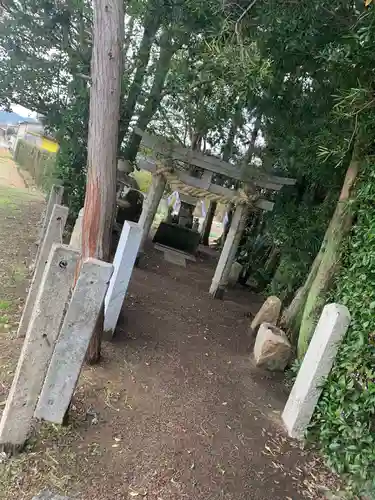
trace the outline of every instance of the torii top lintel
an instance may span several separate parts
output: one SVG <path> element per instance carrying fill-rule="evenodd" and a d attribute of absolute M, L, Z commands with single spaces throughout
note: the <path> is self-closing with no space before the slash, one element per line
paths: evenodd
<path fill-rule="evenodd" d="M 139 128 L 135 128 L 135 132 L 142 137 L 142 141 L 143 145 L 153 150 L 154 152 L 162 154 L 169 158 L 193 165 L 208 171 L 218 174 L 246 183 L 253 183 L 257 186 L 275 190 L 277 185 L 295 185 L 296 179 L 268 175 L 255 169 L 252 169 L 247 166 L 238 167 L 213 156 L 207 155 L 195 150 L 190 149 L 157 135 L 153 135 L 143 131 Z"/>

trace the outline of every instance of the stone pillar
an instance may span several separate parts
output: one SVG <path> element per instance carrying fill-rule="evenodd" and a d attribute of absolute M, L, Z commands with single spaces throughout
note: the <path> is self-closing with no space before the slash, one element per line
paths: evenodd
<path fill-rule="evenodd" d="M 322 313 L 290 394 L 282 415 L 282 419 L 289 434 L 293 438 L 302 439 L 308 426 L 321 393 L 323 384 L 330 372 L 340 344 L 350 324 L 350 315 L 348 309 L 343 305 L 333 303 L 325 306 Z"/>
<path fill-rule="evenodd" d="M 165 189 L 166 181 L 165 177 L 161 174 L 153 175 L 152 183 L 146 198 L 143 205 L 143 209 L 138 223 L 142 230 L 142 238 L 140 246 L 140 250 L 142 250 L 147 239 L 156 213 L 161 199 Z"/>
<path fill-rule="evenodd" d="M 39 234 L 39 242 L 42 243 L 49 223 L 52 213 L 55 204 L 61 205 L 64 191 L 64 186 L 53 185 L 51 189 L 43 221 L 43 224 Z"/>
<path fill-rule="evenodd" d="M 18 328 L 17 337 L 25 337 L 30 320 L 41 281 L 52 246 L 56 243 L 62 243 L 62 236 L 66 222 L 69 210 L 68 208 L 60 205 L 54 205 L 50 219 L 45 234 L 44 239 L 41 243 L 40 249 L 36 263 L 33 276 L 26 301 Z"/>
<path fill-rule="evenodd" d="M 248 210 L 248 206 L 244 204 L 238 204 L 235 210 L 229 231 L 224 244 L 215 272 L 209 292 L 214 298 L 223 298 L 225 288 L 228 282 L 228 277 L 237 252 L 238 246 L 246 224 Z"/>
<path fill-rule="evenodd" d="M 38 418 L 59 424 L 63 423 L 64 416 L 69 406 L 81 369 L 89 343 L 103 303 L 113 269 L 112 264 L 91 258 L 83 262 L 69 305 L 51 360 L 34 416 Z"/>
<path fill-rule="evenodd" d="M 82 230 L 83 218 L 84 208 L 80 208 L 82 209 L 80 210 L 73 229 L 70 240 L 69 246 L 80 250 L 82 246 Z"/>
<path fill-rule="evenodd" d="M 23 446 L 29 434 L 35 409 L 59 332 L 67 303 L 69 299 L 78 261 L 81 253 L 64 245 L 54 245 L 50 253 L 38 294 L 31 319 L 23 345 L 12 384 L 0 424 L 0 445 L 6 450 L 12 451 Z"/>
<path fill-rule="evenodd" d="M 125 220 L 113 262 L 114 270 L 105 299 L 104 331 L 107 337 L 112 337 L 116 327 L 133 269 L 135 261 L 137 256 L 142 235 L 142 231 L 138 224 Z"/>

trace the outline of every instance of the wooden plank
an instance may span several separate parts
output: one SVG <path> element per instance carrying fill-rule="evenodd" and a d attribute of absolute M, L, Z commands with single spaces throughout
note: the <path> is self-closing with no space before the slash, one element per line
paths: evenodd
<path fill-rule="evenodd" d="M 197 151 L 186 148 L 176 143 L 168 141 L 160 136 L 152 135 L 142 131 L 138 128 L 133 129 L 137 134 L 142 136 L 142 143 L 147 147 L 151 148 L 156 152 L 164 154 L 174 159 L 194 165 L 201 168 L 227 176 L 234 179 L 241 180 L 240 170 L 231 164 L 213 156 L 209 156 Z"/>
<path fill-rule="evenodd" d="M 51 249 L 54 243 L 62 243 L 62 236 L 66 222 L 69 210 L 68 207 L 55 204 L 53 208 L 52 212 L 37 259 L 32 280 L 17 332 L 17 337 L 24 337 L 26 333 L 31 317 L 40 284 Z"/>
<path fill-rule="evenodd" d="M 28 436 L 37 402 L 60 329 L 61 324 L 70 293 L 80 253 L 64 245 L 54 245 L 51 251 L 42 280 L 29 327 L 27 331 L 13 381 L 0 424 L 0 443 L 4 449 L 11 450 L 23 446 Z"/>
<path fill-rule="evenodd" d="M 202 190 L 206 189 L 205 187 L 206 183 L 202 179 L 198 178 L 192 176 L 187 173 L 180 170 L 176 170 L 175 174 L 178 179 L 182 182 L 188 185 Z"/>
<path fill-rule="evenodd" d="M 250 171 L 246 169 L 241 170 L 234 166 L 228 163 L 228 165 L 233 169 L 232 176 L 205 166 L 201 166 L 209 171 L 208 175 L 212 176 L 213 172 L 221 173 L 229 177 L 246 182 L 253 183 L 259 187 L 274 190 L 280 190 L 283 185 L 295 185 L 296 179 L 271 175 L 268 175 L 263 172 L 258 171 L 254 169 Z M 138 165 L 140 169 L 146 170 L 152 173 L 156 172 L 156 165 L 155 160 L 148 158 L 140 158 L 138 161 Z M 201 181 L 201 179 L 195 178 L 186 173 L 187 176 L 195 180 L 193 184 L 188 184 L 190 185 L 204 189 L 204 183 L 201 182 L 197 184 L 195 181 Z M 200 154 L 205 158 L 215 158 Z M 202 178 L 206 178 L 204 174 Z"/>
<path fill-rule="evenodd" d="M 34 416 L 60 425 L 68 408 L 79 376 L 89 342 L 101 309 L 113 269 L 113 265 L 89 257 L 83 264 L 66 313 L 59 337 L 56 344 Z"/>
<path fill-rule="evenodd" d="M 215 194 L 223 196 L 229 199 L 236 198 L 234 197 L 238 196 L 238 191 L 234 190 L 215 184 L 211 184 L 209 188 L 209 191 Z"/>
<path fill-rule="evenodd" d="M 145 170 L 151 173 L 155 173 L 156 171 L 156 161 L 150 158 L 140 157 L 141 158 L 137 159 L 137 163 L 138 167 L 142 170 Z"/>
<path fill-rule="evenodd" d="M 255 205 L 256 207 L 265 211 L 272 211 L 274 206 L 274 202 L 262 199 L 258 199 L 255 203 Z"/>
<path fill-rule="evenodd" d="M 265 181 L 257 180 L 254 181 L 255 186 L 265 189 L 270 190 L 276 191 L 280 191 L 284 185 L 275 183 Z"/>

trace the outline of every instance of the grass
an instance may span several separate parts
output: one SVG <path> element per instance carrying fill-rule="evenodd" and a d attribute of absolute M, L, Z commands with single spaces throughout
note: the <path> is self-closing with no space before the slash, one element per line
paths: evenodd
<path fill-rule="evenodd" d="M 68 463 L 74 463 L 77 458 L 75 453 L 69 451 L 68 447 L 64 447 L 64 454 L 62 459 L 60 447 L 61 441 L 73 432 L 71 427 L 59 427 L 52 424 L 43 424 L 39 430 L 38 439 L 31 439 L 28 443 L 24 452 L 9 459 L 5 458 L 3 463 L 0 466 L 0 500 L 19 499 L 23 493 L 24 483 L 27 475 L 27 490 L 31 495 L 39 493 L 42 489 L 49 489 L 64 494 L 73 481 L 78 479 L 66 473 Z M 30 470 L 34 471 L 32 475 L 29 474 Z M 49 446 L 45 447 L 47 441 Z"/>
<path fill-rule="evenodd" d="M 0 310 L 1 312 L 8 311 L 11 307 L 12 303 L 10 301 L 6 300 L 0 300 Z"/>
<path fill-rule="evenodd" d="M 24 265 L 17 265 L 13 267 L 11 275 L 11 278 L 14 284 L 19 284 L 23 282 L 24 282 L 27 277 L 27 271 Z"/>
<path fill-rule="evenodd" d="M 0 324 L 4 324 L 8 323 L 9 320 L 8 315 L 0 315 Z"/>

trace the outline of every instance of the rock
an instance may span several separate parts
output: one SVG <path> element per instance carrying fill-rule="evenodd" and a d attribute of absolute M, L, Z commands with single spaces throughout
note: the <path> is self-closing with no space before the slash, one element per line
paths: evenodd
<path fill-rule="evenodd" d="M 254 347 L 254 357 L 257 366 L 265 368 L 271 371 L 282 371 L 285 369 L 292 354 L 292 347 L 283 331 L 270 323 L 262 323 L 259 328 L 259 329 Z"/>
<path fill-rule="evenodd" d="M 228 278 L 228 285 L 230 286 L 234 286 L 238 281 L 243 266 L 239 263 L 238 262 L 234 262 L 231 267 Z"/>
<path fill-rule="evenodd" d="M 254 334 L 256 333 L 260 325 L 265 322 L 270 323 L 276 325 L 280 314 L 281 308 L 281 302 L 279 298 L 275 296 L 269 296 L 263 304 L 253 320 L 250 326 L 251 333 Z"/>
<path fill-rule="evenodd" d="M 32 500 L 70 500 L 69 497 L 60 495 L 54 494 L 47 490 L 44 490 L 36 496 L 33 497 Z"/>

